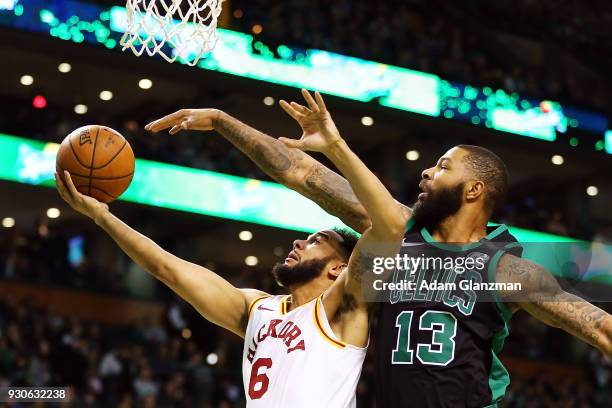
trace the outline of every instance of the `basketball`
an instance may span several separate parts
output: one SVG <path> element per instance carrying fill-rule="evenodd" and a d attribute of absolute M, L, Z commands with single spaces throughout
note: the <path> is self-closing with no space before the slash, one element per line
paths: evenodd
<path fill-rule="evenodd" d="M 70 174 L 73 182 L 78 191 L 105 203 L 111 202 L 118 198 L 129 186 L 133 177 L 135 165 L 135 160 L 132 148 L 125 138 L 118 132 L 110 128 L 97 125 L 88 125 L 75 130 L 67 136 L 62 142 L 56 158 L 56 168 L 59 175 L 63 178 L 63 171 L 67 170 Z"/>

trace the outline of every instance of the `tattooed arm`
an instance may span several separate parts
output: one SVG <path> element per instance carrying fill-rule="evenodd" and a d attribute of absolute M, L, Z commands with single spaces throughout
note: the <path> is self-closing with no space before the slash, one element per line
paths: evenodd
<path fill-rule="evenodd" d="M 157 132 L 170 127 L 170 135 L 184 129 L 201 130 L 215 130 L 250 158 L 267 174 L 276 181 L 294 190 L 313 201 L 330 214 L 338 217 L 347 225 L 359 232 L 363 231 L 371 224 L 364 209 L 355 196 L 348 182 L 342 177 L 299 149 L 289 148 L 277 140 L 243 123 L 237 119 L 221 111 L 214 109 L 183 109 L 146 125 L 144 129 Z"/>
<path fill-rule="evenodd" d="M 347 180 L 322 164 L 309 155 L 297 149 L 288 147 L 279 141 L 257 130 L 222 112 L 214 123 L 215 130 L 217 131 L 252 160 L 265 172 L 276 181 L 296 191 L 315 202 L 327 212 L 339 218 L 347 225 L 359 232 L 363 231 L 369 226 L 370 221 L 365 210 L 355 196 Z"/>
<path fill-rule="evenodd" d="M 555 278 L 547 270 L 532 262 L 506 253 L 500 260 L 497 270 L 497 282 L 520 283 L 522 290 L 518 293 L 509 291 L 500 293 L 504 298 L 512 300 L 519 308 L 523 309 L 539 320 L 551 326 L 560 328 L 587 343 L 599 349 L 606 355 L 612 357 L 612 316 L 606 312 L 578 297 L 562 290 Z"/>

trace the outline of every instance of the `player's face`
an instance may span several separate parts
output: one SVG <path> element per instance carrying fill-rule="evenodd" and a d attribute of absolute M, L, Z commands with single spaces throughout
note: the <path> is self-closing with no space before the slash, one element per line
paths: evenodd
<path fill-rule="evenodd" d="M 466 170 L 463 163 L 463 159 L 467 152 L 459 148 L 455 147 L 446 152 L 437 162 L 435 166 L 425 170 L 422 173 L 422 179 L 419 185 L 422 192 L 418 195 L 417 200 L 413 208 L 414 212 L 413 217 L 417 223 L 427 227 L 432 227 L 436 225 L 447 217 L 456 213 L 461 207 L 463 203 L 464 189 L 466 178 Z"/>
<path fill-rule="evenodd" d="M 277 263 L 273 268 L 272 272 L 278 284 L 287 287 L 296 285 L 305 284 L 320 276 L 324 271 L 332 265 L 331 261 L 340 257 L 341 252 L 340 243 L 342 239 L 340 235 L 333 231 L 327 230 L 310 235 L 306 240 L 295 240 L 293 243 L 293 249 L 289 253 L 283 263 Z"/>
<path fill-rule="evenodd" d="M 323 230 L 310 235 L 306 239 L 293 241 L 293 250 L 289 252 L 284 262 L 284 265 L 293 266 L 303 262 L 322 259 L 332 257 L 338 254 L 339 250 L 339 244 L 342 240 L 339 234 L 330 230 Z"/>

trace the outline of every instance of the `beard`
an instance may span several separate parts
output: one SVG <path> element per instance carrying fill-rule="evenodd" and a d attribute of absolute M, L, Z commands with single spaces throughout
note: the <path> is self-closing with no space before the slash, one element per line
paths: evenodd
<path fill-rule="evenodd" d="M 283 263 L 276 263 L 271 271 L 277 283 L 283 287 L 288 287 L 307 283 L 319 276 L 332 258 L 333 257 L 324 257 L 326 258 L 305 261 L 292 266 L 287 265 Z"/>
<path fill-rule="evenodd" d="M 436 192 L 430 192 L 425 200 L 418 200 L 413 206 L 413 217 L 415 224 L 420 228 L 424 227 L 429 230 L 435 229 L 440 223 L 448 217 L 458 212 L 462 205 L 463 191 L 465 183 L 459 183 L 457 186 L 441 189 Z"/>

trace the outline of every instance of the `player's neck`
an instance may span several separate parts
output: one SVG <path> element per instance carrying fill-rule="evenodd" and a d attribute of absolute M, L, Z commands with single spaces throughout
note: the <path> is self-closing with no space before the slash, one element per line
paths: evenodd
<path fill-rule="evenodd" d="M 289 311 L 311 301 L 320 295 L 329 287 L 329 283 L 323 283 L 318 278 L 308 283 L 295 287 L 291 287 L 289 292 L 290 294 L 290 301 L 287 306 Z"/>
<path fill-rule="evenodd" d="M 467 209 L 461 209 L 455 214 L 448 217 L 430 231 L 430 233 L 437 242 L 448 243 L 470 243 L 477 242 L 486 236 L 486 225 L 489 217 L 482 211 L 471 211 Z"/>

